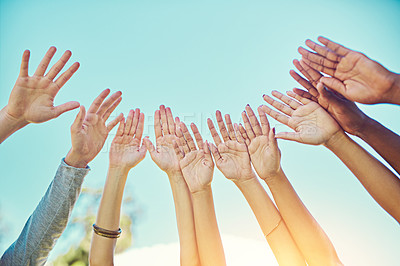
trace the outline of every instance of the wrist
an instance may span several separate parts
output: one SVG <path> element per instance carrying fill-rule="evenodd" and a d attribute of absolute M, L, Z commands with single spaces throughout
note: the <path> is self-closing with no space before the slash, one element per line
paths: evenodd
<path fill-rule="evenodd" d="M 200 196 L 205 195 L 211 191 L 211 184 L 207 184 L 207 185 L 199 189 L 193 190 L 195 191 L 190 191 L 192 196 L 192 197 L 196 197 Z"/>
<path fill-rule="evenodd" d="M 282 179 L 281 178 L 285 176 L 285 175 L 282 168 L 280 167 L 279 166 L 279 170 L 275 172 L 271 172 L 266 178 L 263 178 L 263 179 L 269 187 L 278 181 Z"/>
<path fill-rule="evenodd" d="M 120 166 L 116 166 L 110 165 L 109 164 L 108 173 L 113 175 L 114 176 L 127 176 L 131 168 L 124 167 Z"/>
<path fill-rule="evenodd" d="M 257 180 L 257 178 L 256 174 L 252 171 L 252 172 L 245 176 L 241 176 L 240 178 L 236 179 L 230 179 L 236 184 L 234 185 L 240 186 L 245 185 L 245 184 L 253 182 L 255 180 Z"/>
<path fill-rule="evenodd" d="M 344 131 L 342 130 L 338 130 L 325 144 L 324 142 L 324 146 L 331 150 L 333 150 L 337 147 L 342 146 L 348 138 L 348 137 Z"/>
<path fill-rule="evenodd" d="M 167 175 L 169 180 L 171 184 L 172 185 L 176 185 L 185 184 L 186 186 L 186 181 L 185 181 L 182 173 L 180 169 L 179 171 L 175 171 L 167 172 Z"/>
<path fill-rule="evenodd" d="M 80 156 L 71 149 L 68 153 L 64 160 L 67 165 L 77 168 L 86 168 L 88 163 Z"/>
<path fill-rule="evenodd" d="M 29 124 L 28 122 L 27 122 L 23 119 L 19 119 L 9 114 L 8 109 L 8 105 L 7 105 L 1 110 L 0 111 L 0 117 L 2 126 L 7 125 L 7 127 L 17 130 Z"/>
<path fill-rule="evenodd" d="M 364 140 L 368 136 L 369 132 L 375 128 L 377 124 L 377 121 L 369 117 L 368 117 L 363 126 L 355 135 L 360 138 Z"/>
<path fill-rule="evenodd" d="M 400 104 L 400 74 L 398 74 L 391 72 L 390 76 L 391 84 L 392 84 L 391 87 L 389 91 L 391 92 L 390 95 L 389 99 L 387 101 L 390 103 L 396 104 Z"/>

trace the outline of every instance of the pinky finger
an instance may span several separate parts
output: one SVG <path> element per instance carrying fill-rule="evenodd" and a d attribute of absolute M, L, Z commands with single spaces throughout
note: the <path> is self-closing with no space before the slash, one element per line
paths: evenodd
<path fill-rule="evenodd" d="M 22 59 L 20 70 L 20 77 L 27 77 L 28 75 L 28 68 L 29 64 L 30 52 L 29 50 L 25 50 L 23 54 Z"/>

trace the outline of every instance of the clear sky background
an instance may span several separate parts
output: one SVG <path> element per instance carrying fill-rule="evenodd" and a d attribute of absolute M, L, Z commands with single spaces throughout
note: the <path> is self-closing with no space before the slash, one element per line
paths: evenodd
<path fill-rule="evenodd" d="M 182 117 L 184 121 L 197 123 L 206 139 L 212 139 L 206 128 L 206 121 L 217 109 L 230 114 L 235 121 L 239 121 L 241 112 L 248 103 L 254 108 L 263 103 L 262 95 L 273 90 L 285 91 L 299 85 L 289 76 L 293 58 L 300 58 L 297 49 L 308 37 L 314 40 L 321 34 L 349 47 L 363 52 L 395 72 L 400 72 L 400 1 L 379 0 L 373 1 L 114 1 L 12 1 L 0 0 L 0 107 L 5 106 L 19 71 L 20 60 L 24 49 L 31 49 L 30 75 L 34 70 L 49 47 L 54 44 L 58 49 L 53 62 L 68 48 L 74 53 L 68 67 L 75 61 L 81 62 L 81 68 L 60 92 L 56 99 L 56 104 L 76 99 L 87 108 L 102 89 L 122 90 L 124 99 L 115 114 L 139 107 L 146 115 L 145 134 L 154 140 L 152 124 L 154 110 L 161 104 L 171 106 L 174 114 Z M 328 149 L 279 140 L 282 156 L 282 165 L 295 188 L 308 208 L 330 237 L 345 265 L 398 265 L 400 245 L 400 232 L 398 224 L 376 204 L 346 167 Z M 69 128 L 77 112 L 73 111 L 45 124 L 27 126 L 0 145 L 0 211 L 8 230 L 8 235 L 0 247 L 0 253 L 17 238 L 25 222 L 47 189 L 61 160 L 70 148 Z M 167 177 L 151 160 L 147 153 L 146 159 L 130 172 L 126 187 L 140 211 L 134 231 L 134 247 L 142 247 L 173 242 L 178 239 L 172 197 Z M 218 220 L 222 234 L 257 239 L 264 239 L 251 211 L 239 190 L 216 169 L 213 184 L 213 189 Z M 382 105 L 360 106 L 366 113 L 396 132 L 400 132 L 400 106 Z M 86 178 L 84 186 L 98 188 L 104 185 L 108 162 L 106 147 L 89 166 L 93 169 Z M 57 244 L 52 257 L 66 251 L 64 235 Z M 285 130 L 284 126 L 278 126 L 277 130 Z M 270 249 L 265 241 L 266 253 Z M 106 144 L 111 143 L 111 135 Z"/>

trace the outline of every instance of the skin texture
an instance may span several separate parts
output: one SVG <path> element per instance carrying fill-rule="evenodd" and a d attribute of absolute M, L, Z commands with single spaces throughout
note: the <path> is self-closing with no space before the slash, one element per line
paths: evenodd
<path fill-rule="evenodd" d="M 400 220 L 400 210 L 398 207 L 400 203 L 400 180 L 386 167 L 345 134 L 337 123 L 320 105 L 313 101 L 302 97 L 292 92 L 288 92 L 290 98 L 278 92 L 272 92 L 281 102 L 277 101 L 268 96 L 264 98 L 268 103 L 278 109 L 279 113 L 269 107 L 263 105 L 263 110 L 278 121 L 292 128 L 296 132 L 286 132 L 278 133 L 275 137 L 284 139 L 291 140 L 306 144 L 320 145 L 321 144 L 325 146 L 335 153 L 338 158 L 342 160 L 376 201 L 383 208 L 393 217 L 399 222 Z"/>
<path fill-rule="evenodd" d="M 120 90 L 107 98 L 107 97 L 111 90 L 106 89 L 96 98 L 86 113 L 84 106 L 80 106 L 80 110 L 74 122 L 71 127 L 71 137 L 72 147 L 65 158 L 65 162 L 70 165 L 75 167 L 82 168 L 86 167 L 89 162 L 94 159 L 96 155 L 100 152 L 110 131 L 114 128 L 123 117 L 122 113 L 106 126 L 106 122 L 111 114 L 122 100 Z"/>
<path fill-rule="evenodd" d="M 179 118 L 174 119 L 170 108 L 166 108 L 162 104 L 159 110 L 156 111 L 154 117 L 154 127 L 156 138 L 156 148 L 152 143 L 147 136 L 143 141 L 148 150 L 152 159 L 160 169 L 166 173 L 169 179 L 174 200 L 178 228 L 180 243 L 180 261 L 181 265 L 200 265 L 200 261 L 197 243 L 191 194 L 182 173 L 178 158 L 174 150 L 173 142 L 178 142 L 177 132 L 181 130 L 176 127 L 180 123 Z"/>
<path fill-rule="evenodd" d="M 303 61 L 313 68 L 330 76 L 321 78 L 320 82 L 339 93 L 349 100 L 367 104 L 388 103 L 400 104 L 400 78 L 398 74 L 391 72 L 377 62 L 372 60 L 362 53 L 354 51 L 323 37 L 318 38 L 322 45 L 316 43 L 310 40 L 306 40 L 306 44 L 313 52 L 309 51 L 300 46 L 298 50 L 302 57 Z"/>
<path fill-rule="evenodd" d="M 233 125 L 231 120 L 230 115 L 225 115 L 225 124 L 220 111 L 216 111 L 216 115 L 217 121 L 222 140 L 218 134 L 211 119 L 208 119 L 208 125 L 215 144 L 210 144 L 210 146 L 216 165 L 226 178 L 234 182 L 246 199 L 250 206 L 280 266 L 281 265 L 305 265 L 305 261 L 302 255 L 287 228 L 285 223 L 282 219 L 279 212 L 258 180 L 256 175 L 252 169 L 250 157 L 246 142 L 250 144 L 250 140 L 246 137 L 244 138 L 240 132 L 237 124 Z M 266 165 L 262 172 L 275 171 L 276 156 L 280 158 L 280 152 L 277 151 L 278 154 L 270 152 L 268 158 L 263 158 Z M 255 140 L 253 146 L 259 144 L 261 142 Z M 258 159 L 259 151 L 253 158 Z M 271 137 L 276 144 L 275 138 L 271 135 Z M 279 167 L 279 158 L 278 160 L 278 169 Z M 260 150 L 265 151 L 265 149 Z"/>
<path fill-rule="evenodd" d="M 360 110 L 354 102 L 348 100 L 338 93 L 330 89 L 323 85 L 318 81 L 323 77 L 321 73 L 315 70 L 302 61 L 294 60 L 294 64 L 299 71 L 304 75 L 305 79 L 292 70 L 289 74 L 307 90 L 294 89 L 293 91 L 300 96 L 307 98 L 319 103 L 338 123 L 346 132 L 359 137 L 369 144 L 376 151 L 400 174 L 400 136 L 373 119 L 369 117 Z"/>
<path fill-rule="evenodd" d="M 174 142 L 174 149 L 179 160 L 183 175 L 186 182 L 191 193 L 192 199 L 195 224 L 195 228 L 201 265 L 226 265 L 224 252 L 215 214 L 214 205 L 211 187 L 211 183 L 214 169 L 214 165 L 208 143 L 204 143 L 200 134 L 195 124 L 191 124 L 191 128 L 195 137 L 197 143 L 197 147 L 185 124 L 181 122 L 179 126 L 181 130 L 177 130 L 179 140 Z"/>
<path fill-rule="evenodd" d="M 144 145 L 140 145 L 144 126 L 144 115 L 138 108 L 134 111 L 131 109 L 126 120 L 119 120 L 119 126 L 116 135 L 113 140 L 110 148 L 109 157 L 109 168 L 96 220 L 96 225 L 104 229 L 116 231 L 119 227 L 121 206 L 124 189 L 129 171 L 144 159 L 147 150 Z M 114 251 L 117 240 L 100 236 L 93 233 L 89 257 L 90 265 L 114 265 L 113 261 L 114 257 Z"/>
<path fill-rule="evenodd" d="M 243 137 L 249 145 L 249 153 L 254 168 L 260 176 L 268 185 L 287 228 L 305 259 L 308 265 L 342 265 L 331 242 L 323 230 L 312 216 L 304 205 L 287 178 L 280 166 L 280 153 L 275 136 L 274 129 L 270 129 L 266 115 L 263 111 L 262 106 L 258 108 L 260 123 L 250 106 L 248 105 L 242 115 L 245 126 L 245 130 L 241 125 L 239 129 Z"/>
<path fill-rule="evenodd" d="M 56 47 L 50 47 L 46 54 L 39 65 L 33 76 L 29 76 L 28 69 L 30 51 L 26 50 L 23 54 L 19 76 L 11 92 L 8 103 L 0 112 L 0 144 L 9 136 L 18 130 L 31 123 L 42 123 L 55 118 L 68 111 L 75 109 L 79 107 L 79 103 L 75 101 L 65 103 L 58 106 L 54 106 L 54 99 L 58 92 L 79 68 L 79 63 L 75 62 L 69 69 L 64 72 L 56 79 L 56 77 L 67 63 L 71 56 L 71 52 L 67 50 L 62 56 L 51 68 L 46 75 L 45 73 L 56 51 Z"/>

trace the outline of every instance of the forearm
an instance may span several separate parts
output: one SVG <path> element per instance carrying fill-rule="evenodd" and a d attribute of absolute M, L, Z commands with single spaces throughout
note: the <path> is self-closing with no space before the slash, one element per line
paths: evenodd
<path fill-rule="evenodd" d="M 66 227 L 69 218 L 76 201 L 80 193 L 81 186 L 84 178 L 89 171 L 89 168 L 83 169 L 74 168 L 62 162 L 58 169 L 55 177 L 44 196 L 26 223 L 19 237 L 9 248 L 3 255 L 1 259 L 1 265 L 44 265 L 50 252 Z"/>
<path fill-rule="evenodd" d="M 180 244 L 180 257 L 181 265 L 200 265 L 200 260 L 198 252 L 196 236 L 192 202 L 191 195 L 183 176 L 182 173 L 176 173 L 174 174 L 169 174 L 169 179 L 174 200 L 177 224 L 179 236 Z"/>
<path fill-rule="evenodd" d="M 207 186 L 204 190 L 192 193 L 192 197 L 195 223 L 195 228 L 200 259 L 202 266 L 209 266 L 226 265 L 224 252 L 216 218 L 212 193 L 211 186 Z"/>
<path fill-rule="evenodd" d="M 392 85 L 390 90 L 391 92 L 391 94 L 387 102 L 400 105 L 400 74 L 397 74 L 393 72 L 391 72 L 390 75 L 391 75 Z"/>
<path fill-rule="evenodd" d="M 305 265 L 305 261 L 302 255 L 287 228 L 285 222 L 280 219 L 282 219 L 280 214 L 264 189 L 254 174 L 254 177 L 241 182 L 234 182 L 241 191 L 249 204 L 277 260 L 280 265 Z"/>
<path fill-rule="evenodd" d="M 390 130 L 378 122 L 372 119 L 369 119 L 365 126 L 357 135 L 367 143 L 389 163 L 396 171 L 396 172 L 400 174 L 400 136 Z"/>
<path fill-rule="evenodd" d="M 304 205 L 282 170 L 280 170 L 275 177 L 268 179 L 268 185 L 272 193 L 281 215 L 288 229 L 309 265 L 339 265 L 341 263 L 331 242 L 323 230 Z"/>
<path fill-rule="evenodd" d="M 122 198 L 128 172 L 120 169 L 110 168 L 107 177 L 98 211 L 96 222 L 96 225 L 104 229 L 115 231 L 119 229 L 121 204 L 122 204 Z M 90 264 L 94 266 L 97 265 L 113 265 L 114 251 L 116 240 L 115 238 L 107 238 L 93 233 L 89 257 Z"/>
<path fill-rule="evenodd" d="M 325 145 L 340 158 L 340 159 L 350 170 L 357 178 L 365 188 L 376 201 L 382 207 L 400 223 L 400 210 L 398 206 L 400 206 L 400 180 L 385 166 L 344 133 L 341 133 Z"/>
<path fill-rule="evenodd" d="M 10 116 L 7 112 L 7 106 L 0 110 L 0 143 L 1 143 L 11 135 L 18 130 L 22 128 L 28 124 L 28 123 L 21 121 L 18 120 Z"/>

